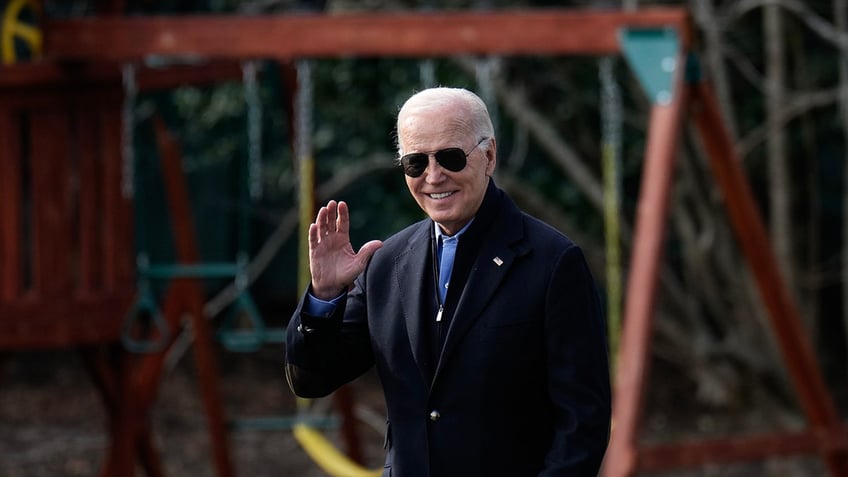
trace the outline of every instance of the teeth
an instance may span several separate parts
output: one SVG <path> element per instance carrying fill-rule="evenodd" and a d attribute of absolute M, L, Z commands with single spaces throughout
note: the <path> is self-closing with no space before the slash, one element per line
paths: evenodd
<path fill-rule="evenodd" d="M 437 193 L 429 194 L 431 198 L 436 199 L 442 199 L 452 195 L 452 192 L 447 192 L 443 193 Z"/>

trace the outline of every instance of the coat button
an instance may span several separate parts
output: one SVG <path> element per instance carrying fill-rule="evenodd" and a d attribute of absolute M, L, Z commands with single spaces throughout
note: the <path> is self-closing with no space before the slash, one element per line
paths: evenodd
<path fill-rule="evenodd" d="M 441 416 L 439 412 L 436 410 L 432 410 L 429 415 L 429 419 L 433 422 L 435 422 L 439 420 Z"/>

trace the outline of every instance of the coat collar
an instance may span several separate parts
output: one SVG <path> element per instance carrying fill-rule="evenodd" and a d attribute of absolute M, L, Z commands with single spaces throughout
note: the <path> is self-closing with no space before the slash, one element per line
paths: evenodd
<path fill-rule="evenodd" d="M 477 218 L 468 232 L 468 238 L 473 242 L 464 244 L 477 249 L 476 255 L 470 269 L 466 282 L 458 299 L 437 366 L 433 383 L 437 383 L 440 372 L 449 361 L 452 354 L 470 328 L 480 317 L 486 305 L 491 299 L 508 273 L 516 258 L 528 252 L 529 246 L 524 239 L 524 225 L 522 213 L 507 195 L 490 181 L 486 196 Z M 460 238 L 460 247 L 464 246 Z"/>
<path fill-rule="evenodd" d="M 473 240 L 473 246 L 478 250 L 471 266 L 466 283 L 457 301 L 441 356 L 437 363 L 435 373 L 427 362 L 428 353 L 426 340 L 421 331 L 421 321 L 432 317 L 422 316 L 422 311 L 430 308 L 429 303 L 425 303 L 426 295 L 421 292 L 422 280 L 415 277 L 429 277 L 432 273 L 429 260 L 430 241 L 433 234 L 433 221 L 427 220 L 415 224 L 416 230 L 411 234 L 404 252 L 397 256 L 397 281 L 412 353 L 423 376 L 434 376 L 433 384 L 437 381 L 439 373 L 473 323 L 477 320 L 511 267 L 515 259 L 530 250 L 524 239 L 523 214 L 508 196 L 490 181 L 481 209 L 467 233 L 467 238 Z M 463 246 L 462 238 L 459 247 Z"/>

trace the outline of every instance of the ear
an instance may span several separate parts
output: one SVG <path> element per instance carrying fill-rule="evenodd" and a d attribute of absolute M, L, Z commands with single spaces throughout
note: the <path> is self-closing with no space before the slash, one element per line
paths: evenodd
<path fill-rule="evenodd" d="M 489 144 L 485 151 L 486 159 L 487 162 L 486 167 L 486 176 L 492 176 L 494 172 L 497 160 L 496 156 L 497 152 L 496 140 L 493 136 L 489 141 Z"/>

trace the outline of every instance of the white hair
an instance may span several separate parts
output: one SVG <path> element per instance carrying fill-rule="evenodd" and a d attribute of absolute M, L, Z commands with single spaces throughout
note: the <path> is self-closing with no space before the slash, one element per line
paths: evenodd
<path fill-rule="evenodd" d="M 400 123 L 404 115 L 412 110 L 419 111 L 433 109 L 437 110 L 447 107 L 459 107 L 464 109 L 468 116 L 471 133 L 475 136 L 475 141 L 480 141 L 484 139 L 490 139 L 494 137 L 494 128 L 488 110 L 484 101 L 474 93 L 466 89 L 446 87 L 435 87 L 423 90 L 408 98 L 399 111 L 397 125 L 397 138 L 398 154 L 402 152 L 400 148 Z M 492 141 L 486 141 L 479 145 L 479 149 L 487 150 Z"/>

